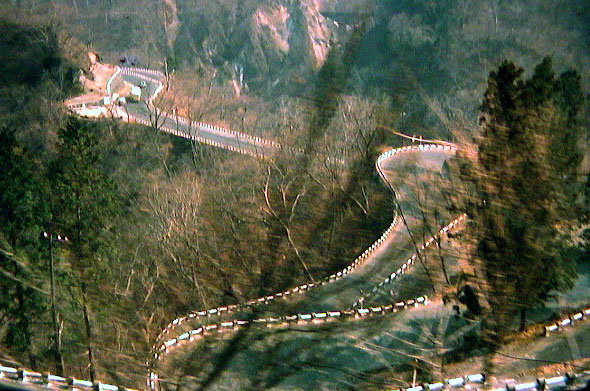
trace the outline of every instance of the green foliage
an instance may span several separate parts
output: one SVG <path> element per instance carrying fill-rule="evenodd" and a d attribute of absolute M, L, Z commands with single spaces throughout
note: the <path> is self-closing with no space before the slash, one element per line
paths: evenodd
<path fill-rule="evenodd" d="M 0 83 L 4 85 L 25 84 L 32 86 L 40 83 L 46 73 L 50 73 L 61 65 L 62 60 L 57 51 L 55 33 L 49 29 L 43 30 L 37 30 L 33 28 L 29 28 L 0 19 L 0 52 L 10 61 L 1 61 L 0 66 Z"/>
<path fill-rule="evenodd" d="M 0 228 L 13 247 L 23 246 L 30 240 L 36 241 L 40 226 L 47 213 L 44 203 L 44 193 L 45 189 L 37 173 L 37 167 L 25 148 L 16 140 L 15 132 L 5 127 L 0 129 L 0 206 Z"/>
<path fill-rule="evenodd" d="M 552 160 L 554 164 L 555 171 L 560 175 L 562 185 L 579 190 L 579 186 L 576 186 L 577 182 L 578 167 L 583 159 L 583 154 L 579 146 L 579 142 L 584 132 L 582 115 L 582 110 L 585 100 L 581 85 L 581 76 L 574 70 L 568 70 L 560 75 L 558 79 L 554 81 L 554 88 L 553 99 L 555 104 L 559 109 L 562 114 L 557 124 L 557 129 L 553 129 L 552 146 Z M 575 201 L 571 196 L 568 201 Z"/>
<path fill-rule="evenodd" d="M 44 245 L 39 239 L 41 231 L 47 229 L 46 223 L 51 217 L 49 205 L 51 190 L 49 183 L 45 178 L 46 162 L 51 160 L 51 131 L 59 120 L 59 101 L 75 90 L 75 77 L 77 72 L 62 55 L 58 42 L 58 31 L 50 25 L 18 22 L 12 20 L 10 12 L 0 20 L 0 130 L 0 288 L 2 295 L 0 310 L 4 322 L 1 331 L 2 349 L 14 353 L 14 358 L 35 368 L 37 358 L 41 358 L 49 345 L 44 329 L 49 316 L 47 309 L 47 299 L 42 292 L 46 287 L 47 274 L 45 260 L 47 255 Z"/>
<path fill-rule="evenodd" d="M 32 23 L 2 21 L 3 33 L 0 42 L 5 50 L 0 53 L 0 63 L 3 68 L 2 77 L 12 77 L 0 84 L 0 251 L 0 315 L 4 321 L 0 330 L 0 350 L 26 367 L 53 371 L 49 322 L 51 318 L 44 292 L 49 290 L 47 242 L 40 240 L 40 233 L 46 230 L 70 236 L 72 244 L 56 244 L 54 251 L 58 313 L 62 331 L 64 357 L 70 374 L 87 377 L 87 373 L 76 370 L 83 345 L 86 341 L 80 305 L 84 301 L 81 286 L 82 277 L 92 278 L 94 282 L 86 287 L 90 314 L 96 318 L 100 336 L 95 342 L 103 345 L 111 343 L 113 318 L 129 321 L 124 330 L 135 330 L 130 321 L 138 322 L 142 315 L 132 317 L 134 304 L 143 300 L 142 292 L 134 302 L 111 300 L 117 293 L 115 286 L 130 273 L 119 259 L 127 260 L 136 248 L 133 233 L 142 222 L 137 207 L 137 200 L 142 192 L 146 176 L 160 169 L 160 151 L 150 143 L 152 139 L 141 127 L 127 126 L 123 129 L 112 123 L 85 121 L 66 115 L 61 99 L 74 92 L 71 75 L 76 75 L 56 39 L 60 32 L 57 26 L 45 27 Z M 114 241 L 122 237 L 128 241 L 124 246 Z M 142 336 L 134 335 L 134 343 L 142 340 Z M 105 330 L 99 329 L 104 321 Z"/>
<path fill-rule="evenodd" d="M 99 144 L 99 137 L 100 127 L 92 122 L 81 120 L 75 117 L 70 117 L 65 127 L 60 130 L 58 136 L 57 155 L 50 172 L 54 186 L 54 216 L 73 238 L 77 252 L 78 262 L 85 262 L 77 267 L 89 266 L 96 262 L 93 256 L 100 248 L 104 230 L 110 225 L 110 221 L 119 211 L 119 202 L 114 182 L 102 170 L 100 163 L 102 154 Z"/>
<path fill-rule="evenodd" d="M 578 179 L 578 169 L 583 158 L 580 143 L 583 132 L 581 125 L 580 110 L 584 100 L 581 85 L 581 78 L 575 70 L 567 70 L 556 79 L 553 71 L 551 58 L 547 57 L 536 68 L 531 80 L 527 81 L 524 90 L 524 97 L 527 107 L 536 113 L 536 123 L 532 124 L 547 135 L 548 149 L 549 153 L 548 157 L 549 165 L 554 170 L 553 177 L 554 183 L 560 190 L 559 214 L 568 219 L 573 217 L 579 212 L 580 206 L 576 204 L 580 194 L 581 184 Z"/>
<path fill-rule="evenodd" d="M 19 353 L 24 353 L 30 358 L 32 357 L 33 327 L 44 314 L 46 310 L 46 299 L 29 283 L 36 280 L 33 271 L 17 256 L 11 252 L 11 249 L 0 234 L 0 315 L 3 319 L 3 330 L 2 342 L 7 348 Z"/>
<path fill-rule="evenodd" d="M 176 71 L 179 67 L 179 64 L 177 59 L 176 56 L 172 55 L 166 57 L 166 64 L 168 72 L 172 73 L 172 72 Z"/>
<path fill-rule="evenodd" d="M 563 111 L 567 114 L 568 119 L 575 119 L 581 110 L 582 106 L 584 103 L 585 97 L 581 87 L 581 76 L 574 70 L 570 69 L 561 74 L 555 82 L 555 87 L 556 93 L 554 99 L 561 109 Z"/>

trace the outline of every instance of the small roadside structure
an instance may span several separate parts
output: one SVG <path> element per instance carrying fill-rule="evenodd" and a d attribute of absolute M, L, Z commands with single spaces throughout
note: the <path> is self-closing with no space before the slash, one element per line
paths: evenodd
<path fill-rule="evenodd" d="M 83 107 L 74 108 L 73 111 L 77 114 L 83 117 L 92 118 L 106 117 L 108 113 L 106 107 L 100 106 L 81 106 Z"/>
<path fill-rule="evenodd" d="M 133 85 L 131 88 L 131 95 L 135 96 L 138 99 L 142 98 L 141 97 L 141 88 L 138 86 Z"/>

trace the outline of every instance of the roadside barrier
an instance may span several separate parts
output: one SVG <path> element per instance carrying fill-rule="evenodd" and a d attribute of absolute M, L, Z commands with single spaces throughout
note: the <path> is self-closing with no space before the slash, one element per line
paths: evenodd
<path fill-rule="evenodd" d="M 230 135 L 241 141 L 240 138 L 245 139 L 242 141 L 247 143 L 252 141 L 260 145 L 275 147 L 280 147 L 280 144 L 271 140 L 265 139 L 260 137 L 237 131 L 231 130 L 218 126 L 202 122 L 198 122 L 190 121 L 188 119 L 168 113 L 165 113 L 169 118 L 178 120 L 178 122 L 190 127 L 194 126 L 218 132 L 223 134 Z"/>
<path fill-rule="evenodd" d="M 123 70 L 122 73 L 125 75 L 132 76 L 143 79 L 152 83 L 157 84 L 161 84 L 160 80 L 149 77 L 139 73 L 138 72 L 128 71 Z"/>
<path fill-rule="evenodd" d="M 67 105 L 68 109 L 72 110 L 78 108 L 82 108 L 96 106 L 102 106 L 102 101 L 91 101 L 87 102 L 74 104 L 71 104 Z"/>
<path fill-rule="evenodd" d="M 431 391 L 461 389 L 471 390 L 475 389 L 497 391 L 554 391 L 568 389 L 576 389 L 576 385 L 580 388 L 584 386 L 588 387 L 590 380 L 590 371 L 585 371 L 580 373 L 568 373 L 546 378 L 536 378 L 506 379 L 501 382 L 503 386 L 494 388 L 494 384 L 489 384 L 488 380 L 485 374 L 476 374 L 447 379 L 436 383 L 426 383 L 408 388 L 400 388 L 389 391 Z"/>
<path fill-rule="evenodd" d="M 396 271 L 392 273 L 386 278 L 375 286 L 373 288 L 370 292 L 360 297 L 353 303 L 353 307 L 357 307 L 361 303 L 365 302 L 369 298 L 376 294 L 380 288 L 391 284 L 398 278 L 410 270 L 412 265 L 414 265 L 415 261 L 418 257 L 418 253 L 414 253 L 411 257 L 406 260 Z M 432 244 L 436 242 L 436 238 L 441 238 L 451 229 L 460 225 L 466 218 L 466 214 L 463 214 L 439 230 L 437 235 L 432 237 L 420 246 L 420 252 L 424 251 Z"/>
<path fill-rule="evenodd" d="M 40 387 L 51 389 L 66 390 L 111 391 L 139 391 L 134 389 L 97 382 L 92 382 L 69 377 L 68 378 L 45 373 L 41 373 L 20 368 L 16 368 L 4 366 L 0 366 L 0 381 L 5 379 L 24 384 L 28 384 L 34 386 L 35 388 Z"/>
<path fill-rule="evenodd" d="M 566 373 L 549 377 L 510 379 L 499 379 L 494 383 L 501 383 L 502 387 L 496 387 L 488 381 L 486 374 L 480 373 L 444 379 L 439 382 L 427 383 L 420 383 L 412 387 L 389 389 L 389 391 L 431 391 L 454 390 L 511 391 L 560 391 L 566 389 L 587 389 L 590 385 L 590 371 L 583 371 L 576 373 Z M 73 390 L 92 391 L 139 391 L 134 389 L 103 383 L 64 377 L 17 368 L 0 365 L 0 382 L 8 381 L 16 384 L 18 388 L 29 389 Z M 230 328 L 221 324 L 217 327 L 211 327 L 207 330 L 192 329 L 187 335 L 178 336 L 184 338 L 179 341 L 170 344 L 172 346 L 208 333 L 222 333 L 224 328 Z M 151 374 L 148 380 L 148 386 L 157 382 L 158 378 L 156 374 Z"/>
<path fill-rule="evenodd" d="M 158 88 L 157 86 L 156 90 L 152 96 L 151 98 L 150 96 L 150 101 L 151 101 L 157 97 L 163 88 L 162 84 L 158 84 Z"/>
<path fill-rule="evenodd" d="M 165 112 L 162 113 L 169 118 L 175 118 L 181 123 L 188 126 L 194 125 L 196 126 L 215 131 L 238 138 L 242 138 L 246 141 L 244 142 L 253 141 L 258 144 L 267 146 L 280 147 L 280 144 L 270 140 L 255 136 L 242 132 L 232 130 L 202 122 L 193 122 L 183 117 L 178 116 Z M 123 74 L 140 78 L 158 85 L 155 91 L 148 100 L 151 102 L 156 98 L 163 88 L 163 86 L 159 80 L 145 76 L 137 71 L 148 72 L 151 70 L 135 68 L 122 68 Z M 163 74 L 153 71 L 156 74 L 163 76 Z"/>
<path fill-rule="evenodd" d="M 413 306 L 424 305 L 428 303 L 428 299 L 424 296 L 413 300 L 382 306 L 315 313 L 289 315 L 248 321 L 244 320 L 234 320 L 215 323 L 206 322 L 199 327 L 173 338 L 152 346 L 154 363 L 145 363 L 149 368 L 153 368 L 162 355 L 170 352 L 175 348 L 195 340 L 197 336 L 205 335 L 210 332 L 216 333 L 233 330 L 237 327 L 251 324 L 262 324 L 271 327 L 279 325 L 287 325 L 291 322 L 304 323 L 316 323 L 336 318 L 343 318 L 350 317 L 359 318 L 390 313 Z M 304 284 L 285 291 L 251 300 L 243 304 L 237 304 L 192 312 L 185 316 L 174 319 L 158 335 L 157 341 L 162 341 L 173 329 L 187 321 L 193 321 L 200 318 L 209 320 L 213 316 L 229 314 L 248 307 L 268 303 L 274 300 L 285 298 L 295 294 L 306 292 L 315 288 L 343 278 L 364 263 L 376 251 L 382 246 L 389 237 L 398 222 L 398 217 L 395 213 L 392 223 L 378 239 L 349 265 L 344 269 L 325 278 L 318 282 Z M 377 168 L 384 181 L 394 190 L 382 171 L 381 165 L 385 160 L 404 153 L 435 150 L 452 152 L 456 150 L 454 146 L 432 144 L 416 146 L 396 148 L 383 153 L 377 160 Z M 389 277 L 389 283 L 397 279 L 404 273 L 415 260 L 415 255 Z M 462 215 L 439 230 L 441 235 L 462 222 L 466 216 Z M 152 386 L 157 382 L 158 375 L 152 371 L 149 375 Z M 436 240 L 432 238 L 421 246 L 422 251 Z M 354 306 L 359 306 L 357 301 Z"/>
<path fill-rule="evenodd" d="M 343 278 L 364 263 L 374 252 L 378 250 L 389 237 L 398 222 L 398 217 L 396 213 L 391 224 L 378 239 L 348 266 L 342 270 L 319 281 L 300 285 L 285 291 L 251 300 L 245 303 L 219 307 L 207 310 L 194 311 L 182 317 L 177 318 L 164 327 L 157 337 L 157 341 L 161 340 L 177 326 L 189 320 L 193 320 L 197 318 L 208 318 L 215 315 L 234 313 L 241 309 L 268 303 L 275 300 L 289 297 L 291 295 L 306 292 L 315 288 Z M 386 159 L 403 153 L 438 150 L 443 151 L 453 151 L 457 149 L 448 145 L 424 145 L 398 148 L 390 150 L 379 156 L 376 164 L 380 175 L 388 183 L 380 166 Z M 159 129 L 174 135 L 190 139 L 251 156 L 261 157 L 261 155 L 247 150 L 226 145 L 165 127 Z M 167 351 L 177 343 L 172 341 L 191 341 L 190 334 L 183 333 L 181 337 L 170 339 L 159 346 L 156 344 L 151 348 L 156 352 L 153 359 L 157 361 L 163 348 Z M 415 260 L 416 254 L 386 280 L 389 283 L 401 276 Z M 231 321 L 210 325 L 211 329 L 222 330 L 229 327 L 233 329 L 236 324 Z M 440 229 L 441 234 L 463 221 L 464 215 Z M 372 309 L 359 309 L 355 310 L 347 310 L 354 314 L 360 315 L 373 313 Z M 262 319 L 256 321 L 260 323 L 281 323 L 285 319 L 279 317 L 266 321 Z M 199 123 L 197 124 L 208 129 L 217 130 L 224 132 L 224 129 L 206 124 Z M 432 238 L 422 246 L 422 251 L 436 240 Z M 149 121 L 135 119 L 136 122 L 150 126 Z M 381 307 L 372 307 L 380 313 L 388 313 Z M 311 317 L 299 320 L 317 320 L 315 316 L 307 314 Z M 153 368 L 154 364 L 146 363 L 149 367 Z M 154 372 L 150 377 L 158 377 Z M 424 300 L 424 305 L 428 301 Z M 358 302 L 353 305 L 358 306 Z"/>
<path fill-rule="evenodd" d="M 205 144 L 228 150 L 234 152 L 255 157 L 261 158 L 264 156 L 257 152 L 224 144 L 216 141 L 189 134 L 185 132 L 163 126 L 159 126 L 158 130 L 180 137 L 193 140 L 194 141 Z M 148 121 L 129 116 L 129 119 L 137 123 L 148 126 L 153 126 L 153 124 Z"/>
<path fill-rule="evenodd" d="M 108 96 L 112 95 L 111 86 L 112 83 L 115 78 L 121 74 L 121 68 L 117 67 L 116 67 L 117 69 L 115 73 L 107 80 L 106 87 L 106 92 Z"/>
<path fill-rule="evenodd" d="M 150 69 L 146 68 L 134 67 L 121 67 L 122 71 L 126 74 L 131 73 L 136 73 L 140 72 L 147 73 L 158 76 L 158 77 L 163 78 L 165 77 L 164 73 L 160 71 Z M 145 77 L 143 75 L 139 77 Z"/>
<path fill-rule="evenodd" d="M 570 316 L 562 319 L 549 326 L 545 326 L 544 331 L 544 335 L 548 336 L 552 333 L 554 333 L 563 329 L 569 327 L 582 321 L 590 319 L 590 307 L 583 310 L 576 312 Z"/>
<path fill-rule="evenodd" d="M 372 254 L 379 250 L 391 235 L 395 227 L 400 221 L 396 213 L 390 225 L 377 240 L 353 261 L 350 265 L 339 271 L 316 282 L 312 282 L 300 285 L 289 289 L 285 291 L 250 300 L 245 303 L 219 307 L 214 309 L 194 311 L 184 316 L 175 319 L 164 327 L 156 339 L 160 340 L 174 328 L 178 325 L 190 319 L 201 318 L 207 318 L 213 315 L 224 313 L 229 314 L 249 307 L 267 304 L 272 301 L 288 298 L 293 295 L 301 294 L 316 288 L 341 279 L 353 272 L 370 258 Z M 453 151 L 449 146 L 426 146 L 403 147 L 390 150 L 381 155 L 378 160 L 379 165 L 386 159 L 405 153 L 420 151 L 435 150 L 442 150 Z M 454 220 L 447 227 L 443 227 L 443 230 L 448 227 L 453 227 L 459 223 Z M 244 151 L 238 151 L 235 149 L 229 149 L 245 154 L 250 154 Z M 403 273 L 396 274 L 395 280 Z M 137 121 L 148 125 L 147 121 Z M 171 133 L 176 134 L 174 130 L 170 130 Z M 223 147 L 213 143 L 208 144 Z M 428 242 L 422 248 L 432 243 Z M 411 263 L 415 262 L 413 257 Z M 408 267 L 406 266 L 403 271 Z"/>
<path fill-rule="evenodd" d="M 450 230 L 456 227 L 464 222 L 467 214 L 463 214 L 456 218 L 444 227 L 440 228 L 436 236 L 431 237 L 418 249 L 418 253 L 415 253 L 409 258 L 395 271 L 382 281 L 373 287 L 371 291 L 366 294 L 359 297 L 352 305 L 353 308 L 358 306 L 374 295 L 383 287 L 391 284 L 408 271 L 414 263 L 420 252 L 425 251 L 431 244 L 435 243 L 437 238 L 440 239 Z M 385 175 L 381 166 L 383 162 L 392 157 L 404 153 L 426 151 L 456 152 L 457 148 L 454 144 L 448 142 L 436 141 L 429 141 L 429 144 L 424 144 L 402 147 L 389 150 L 381 154 L 377 159 L 376 164 L 376 168 L 383 181 L 387 184 L 393 193 L 396 194 L 395 190 Z"/>
<path fill-rule="evenodd" d="M 422 296 L 415 299 L 394 303 L 382 306 L 376 306 L 364 309 L 302 313 L 290 315 L 256 319 L 250 320 L 233 320 L 203 324 L 196 328 L 181 334 L 175 338 L 169 339 L 159 345 L 154 345 L 154 359 L 158 360 L 163 356 L 173 351 L 174 349 L 205 335 L 214 335 L 236 331 L 239 327 L 251 326 L 280 327 L 284 328 L 294 324 L 299 325 L 306 325 L 315 324 L 337 320 L 350 320 L 363 319 L 380 315 L 385 315 L 389 313 L 396 313 L 405 309 L 416 307 L 428 304 L 428 296 Z"/>

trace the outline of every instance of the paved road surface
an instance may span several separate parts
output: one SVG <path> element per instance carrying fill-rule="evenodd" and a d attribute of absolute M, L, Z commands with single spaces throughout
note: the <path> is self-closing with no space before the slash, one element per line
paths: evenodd
<path fill-rule="evenodd" d="M 127 103 L 126 109 L 130 116 L 141 120 L 148 121 L 152 123 L 156 122 L 156 126 L 162 126 L 183 132 L 187 134 L 200 137 L 229 146 L 248 151 L 253 154 L 265 155 L 270 153 L 270 146 L 255 142 L 250 138 L 244 137 L 226 132 L 218 131 L 195 124 L 190 125 L 183 122 L 181 117 L 178 121 L 176 116 L 171 113 L 164 113 L 160 115 L 157 121 L 150 117 L 150 113 L 145 102 L 138 103 Z M 158 88 L 158 84 L 152 81 L 133 75 L 124 74 L 123 75 L 124 80 L 135 85 L 140 85 L 142 81 L 146 81 L 146 85 L 142 91 L 143 96 L 150 96 L 155 93 Z M 149 77 L 153 79 L 154 75 L 147 75 Z"/>

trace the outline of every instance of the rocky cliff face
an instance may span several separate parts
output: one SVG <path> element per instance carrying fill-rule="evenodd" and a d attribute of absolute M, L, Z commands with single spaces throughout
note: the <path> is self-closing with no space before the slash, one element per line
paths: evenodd
<path fill-rule="evenodd" d="M 101 53 L 106 62 L 123 62 L 138 65 L 154 67 L 163 66 L 164 59 L 175 60 L 177 67 L 216 67 L 218 77 L 234 79 L 242 74 L 245 82 L 252 81 L 273 82 L 278 78 L 285 78 L 286 74 L 308 72 L 321 67 L 332 45 L 338 42 L 340 32 L 346 29 L 322 15 L 322 10 L 338 8 L 342 4 L 357 0 L 133 0 L 114 0 L 107 2 L 99 0 L 78 1 L 66 0 L 39 0 L 31 10 L 40 14 L 55 14 L 68 18 L 72 28 L 72 34 Z"/>
<path fill-rule="evenodd" d="M 335 26 L 320 13 L 320 0 L 284 0 L 262 5 L 252 14 L 249 20 L 249 40 L 236 60 L 241 61 L 246 65 L 249 71 L 263 77 L 267 75 L 273 77 L 285 72 L 288 65 L 290 71 L 296 69 L 301 72 L 302 68 L 313 70 L 317 69 L 323 65 L 331 44 L 335 38 Z"/>
<path fill-rule="evenodd" d="M 311 61 L 311 65 L 315 68 L 320 67 L 324 62 L 326 58 L 335 34 L 334 24 L 321 15 L 320 10 L 320 1 L 316 0 L 302 0 L 300 5 L 303 16 L 303 36 L 308 42 L 308 55 Z"/>
<path fill-rule="evenodd" d="M 274 57 L 278 59 L 289 57 L 294 60 L 301 60 L 306 64 L 314 68 L 320 67 L 326 58 L 333 32 L 330 28 L 330 23 L 320 14 L 320 5 L 318 0 L 302 0 L 298 1 L 286 1 L 261 7 L 254 13 L 251 20 L 252 44 L 256 49 L 267 46 L 273 49 L 269 54 L 270 60 Z"/>
<path fill-rule="evenodd" d="M 193 62 L 212 65 L 223 71 L 221 73 L 235 80 L 242 78 L 245 83 L 252 80 L 273 82 L 295 72 L 310 71 L 317 69 L 323 64 L 332 44 L 336 40 L 339 29 L 337 24 L 323 16 L 321 12 L 324 0 L 241 0 L 237 1 L 213 0 L 204 0 L 200 7 L 196 8 L 189 0 L 176 0 L 180 26 L 174 48 L 174 52 L 180 62 Z"/>

